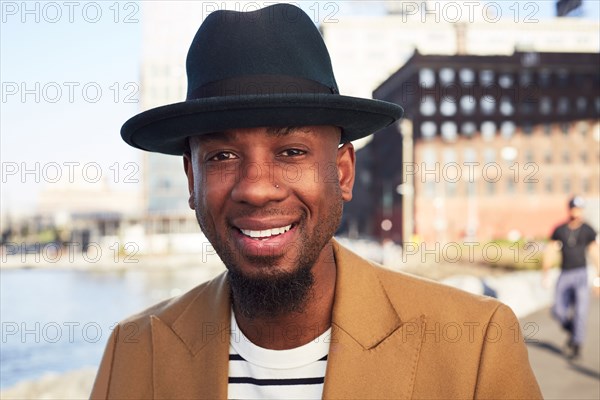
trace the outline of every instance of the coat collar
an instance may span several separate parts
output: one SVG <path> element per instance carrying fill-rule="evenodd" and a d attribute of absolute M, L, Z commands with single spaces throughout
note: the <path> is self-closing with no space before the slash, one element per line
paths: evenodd
<path fill-rule="evenodd" d="M 345 332 L 366 350 L 374 348 L 401 325 L 399 313 L 395 310 L 373 268 L 369 268 L 367 261 L 343 247 L 338 242 L 332 241 L 337 268 L 336 288 L 332 319 L 334 325 Z"/>
<path fill-rule="evenodd" d="M 211 281 L 194 289 L 197 293 L 191 302 L 177 318 L 169 325 L 167 317 L 152 316 L 153 386 L 154 398 L 159 399 L 222 399 L 227 398 L 230 313 L 231 307 L 226 272 Z"/>
<path fill-rule="evenodd" d="M 397 310 L 390 300 L 380 279 L 377 267 L 333 241 L 337 268 L 336 291 L 332 319 L 332 333 L 323 394 L 323 399 L 384 398 L 397 399 L 411 397 L 422 338 L 424 317 L 403 320 L 404 310 Z"/>
<path fill-rule="evenodd" d="M 421 341 L 420 328 L 423 323 L 423 318 L 403 321 L 400 312 L 394 308 L 373 266 L 332 239 L 337 272 L 332 321 L 332 335 L 323 398 L 340 398 L 373 397 L 373 386 L 377 385 L 377 398 L 410 397 Z M 231 308 L 229 288 L 225 273 L 196 289 L 197 293 L 191 302 L 171 324 L 168 318 L 152 317 L 154 388 L 155 398 L 227 398 L 230 316 Z"/>

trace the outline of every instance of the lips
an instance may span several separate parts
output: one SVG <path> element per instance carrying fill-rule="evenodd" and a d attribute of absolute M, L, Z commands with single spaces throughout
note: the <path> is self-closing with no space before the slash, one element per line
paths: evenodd
<path fill-rule="evenodd" d="M 297 240 L 298 228 L 299 221 L 292 220 L 288 217 L 284 218 L 239 218 L 232 221 L 232 237 L 241 254 L 251 256 L 283 256 Z"/>
<path fill-rule="evenodd" d="M 240 229 L 241 233 L 256 240 L 267 239 L 276 236 L 280 235 L 288 231 L 292 228 L 292 224 L 289 225 L 278 227 L 262 230 Z"/>

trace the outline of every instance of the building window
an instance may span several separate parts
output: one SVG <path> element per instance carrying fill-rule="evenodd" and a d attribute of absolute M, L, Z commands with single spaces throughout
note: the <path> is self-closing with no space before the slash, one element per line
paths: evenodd
<path fill-rule="evenodd" d="M 442 68 L 439 73 L 440 80 L 441 84 L 448 85 L 454 82 L 455 76 L 455 72 L 453 69 L 449 68 Z"/>
<path fill-rule="evenodd" d="M 550 136 L 552 133 L 552 125 L 549 123 L 544 123 L 543 128 L 544 134 L 548 136 Z"/>
<path fill-rule="evenodd" d="M 581 184 L 582 192 L 585 193 L 589 193 L 590 190 L 589 179 L 585 178 L 582 178 Z"/>
<path fill-rule="evenodd" d="M 442 99 L 440 106 L 440 111 L 442 115 L 447 116 L 452 116 L 456 114 L 456 99 L 452 97 L 446 96 L 445 95 Z"/>
<path fill-rule="evenodd" d="M 437 132 L 437 127 L 435 123 L 430 121 L 426 121 L 421 124 L 421 133 L 422 137 L 426 140 L 430 140 L 434 138 Z"/>
<path fill-rule="evenodd" d="M 499 84 L 502 88 L 509 88 L 513 86 L 514 85 L 514 81 L 512 75 L 508 73 L 504 73 L 499 76 L 498 82 Z"/>
<path fill-rule="evenodd" d="M 581 135 L 583 138 L 587 138 L 587 136 L 589 132 L 589 124 L 585 121 L 581 121 L 578 125 L 579 131 Z"/>
<path fill-rule="evenodd" d="M 582 114 L 586 112 L 587 108 L 587 100 L 585 97 L 581 97 L 581 96 L 576 99 L 576 106 L 577 112 L 582 113 Z"/>
<path fill-rule="evenodd" d="M 551 100 L 549 97 L 545 96 L 540 99 L 539 108 L 539 112 L 544 115 L 548 115 L 551 114 L 552 110 L 552 105 Z"/>
<path fill-rule="evenodd" d="M 488 86 L 492 86 L 494 83 L 494 72 L 493 70 L 485 69 L 486 70 L 481 70 L 479 76 L 480 84 L 485 87 Z"/>
<path fill-rule="evenodd" d="M 502 159 L 507 162 L 513 162 L 518 156 L 518 151 L 516 147 L 510 146 L 505 146 L 501 149 L 500 154 Z"/>
<path fill-rule="evenodd" d="M 496 104 L 496 99 L 492 96 L 488 95 L 481 97 L 480 107 L 481 105 L 481 112 L 486 115 L 490 115 L 494 113 L 495 112 Z"/>
<path fill-rule="evenodd" d="M 472 147 L 466 147 L 464 150 L 464 163 L 472 163 L 477 161 L 477 151 Z M 466 194 L 470 196 L 471 195 L 475 195 L 476 191 L 476 187 L 475 176 L 472 176 L 473 179 L 468 179 L 466 187 Z"/>
<path fill-rule="evenodd" d="M 570 124 L 568 123 L 562 123 L 560 126 L 562 134 L 566 136 L 567 135 L 569 134 L 570 126 Z"/>
<path fill-rule="evenodd" d="M 445 191 L 448 196 L 452 196 L 456 195 L 458 182 L 461 172 L 457 166 L 456 168 L 449 168 L 446 170 L 448 175 L 444 177 L 445 181 Z M 457 165 L 456 162 L 456 154 L 455 150 L 451 148 L 444 149 L 444 161 L 445 165 L 449 165 L 453 164 Z"/>
<path fill-rule="evenodd" d="M 553 180 L 551 177 L 547 177 L 545 181 L 545 189 L 547 193 L 552 193 L 553 191 Z"/>
<path fill-rule="evenodd" d="M 544 152 L 544 162 L 547 164 L 551 164 L 553 160 L 553 156 L 552 149 L 548 148 L 546 148 Z"/>
<path fill-rule="evenodd" d="M 563 193 L 568 194 L 570 194 L 571 190 L 571 180 L 568 178 L 564 178 L 563 181 Z"/>
<path fill-rule="evenodd" d="M 547 69 L 544 69 L 539 72 L 538 79 L 538 81 L 541 87 L 549 87 L 551 82 L 551 71 Z"/>
<path fill-rule="evenodd" d="M 436 104 L 433 96 L 425 96 L 422 100 L 420 106 L 420 111 L 422 115 L 427 116 L 431 116 L 435 114 L 436 110 Z"/>
<path fill-rule="evenodd" d="M 505 96 L 501 98 L 500 103 L 500 108 L 499 106 L 500 111 L 503 115 L 508 116 L 513 115 L 514 111 L 514 107 L 510 99 L 510 98 Z"/>
<path fill-rule="evenodd" d="M 533 80 L 532 73 L 529 71 L 522 71 L 519 77 L 520 85 L 524 87 L 531 85 Z"/>
<path fill-rule="evenodd" d="M 464 122 L 461 127 L 461 132 L 465 137 L 472 138 L 476 131 L 476 127 L 475 123 L 471 122 Z"/>
<path fill-rule="evenodd" d="M 531 114 L 533 113 L 537 104 L 537 100 L 536 100 L 529 98 L 524 98 L 520 104 L 519 109 L 521 113 L 526 115 Z"/>
<path fill-rule="evenodd" d="M 523 122 L 522 129 L 523 133 L 528 136 L 532 134 L 533 132 L 533 124 L 530 122 Z"/>
<path fill-rule="evenodd" d="M 421 86 L 426 88 L 430 88 L 434 87 L 436 79 L 435 78 L 435 74 L 433 70 L 432 69 L 424 68 L 419 71 L 419 81 Z"/>
<path fill-rule="evenodd" d="M 447 142 L 455 142 L 457 138 L 457 128 L 455 123 L 453 122 L 445 122 L 441 124 L 441 131 L 442 139 Z"/>
<path fill-rule="evenodd" d="M 556 110 L 559 115 L 565 115 L 570 112 L 569 111 L 570 106 L 569 103 L 569 99 L 565 97 L 560 97 L 558 100 L 557 104 L 557 108 Z"/>
<path fill-rule="evenodd" d="M 464 68 L 460 70 L 459 75 L 460 83 L 464 86 L 472 86 L 474 83 L 475 79 L 475 75 L 473 70 L 468 68 Z"/>
<path fill-rule="evenodd" d="M 530 163 L 534 162 L 534 155 L 532 150 L 531 149 L 527 149 L 524 153 L 524 159 L 526 163 Z"/>
<path fill-rule="evenodd" d="M 460 98 L 460 109 L 462 113 L 468 115 L 472 114 L 475 110 L 476 106 L 476 101 L 474 97 L 469 95 L 467 95 Z"/>
<path fill-rule="evenodd" d="M 497 130 L 496 125 L 494 122 L 490 121 L 486 121 L 481 124 L 481 134 L 484 141 L 492 141 L 495 136 Z"/>
<path fill-rule="evenodd" d="M 501 125 L 501 129 L 500 127 L 502 137 L 508 140 L 513 137 L 514 133 L 515 133 L 516 127 L 515 123 L 511 121 L 503 121 Z"/>
<path fill-rule="evenodd" d="M 569 75 L 568 70 L 564 69 L 561 69 L 557 71 L 557 82 L 559 87 L 567 87 L 569 83 Z"/>

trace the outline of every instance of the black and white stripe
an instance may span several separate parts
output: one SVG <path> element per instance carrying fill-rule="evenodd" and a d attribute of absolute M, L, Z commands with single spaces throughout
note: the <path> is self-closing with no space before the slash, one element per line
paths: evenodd
<path fill-rule="evenodd" d="M 330 329 L 312 342 L 297 348 L 288 350 L 271 350 L 258 347 L 248 340 L 239 330 L 232 316 L 232 333 L 230 340 L 228 393 L 228 399 L 320 399 L 322 395 L 329 345 Z"/>

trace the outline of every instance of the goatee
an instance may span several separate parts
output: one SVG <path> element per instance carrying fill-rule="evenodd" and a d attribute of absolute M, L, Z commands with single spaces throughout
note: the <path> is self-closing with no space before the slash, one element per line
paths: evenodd
<path fill-rule="evenodd" d="M 271 318 L 290 313 L 302 313 L 312 294 L 314 279 L 312 272 L 312 263 L 301 263 L 292 272 L 282 271 L 277 271 L 271 274 L 255 276 L 247 276 L 236 268 L 229 268 L 228 279 L 232 293 L 232 300 L 238 313 L 249 319 L 262 318 Z"/>

